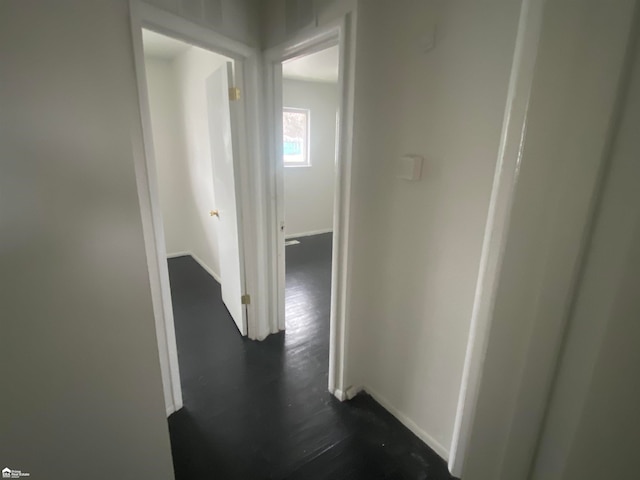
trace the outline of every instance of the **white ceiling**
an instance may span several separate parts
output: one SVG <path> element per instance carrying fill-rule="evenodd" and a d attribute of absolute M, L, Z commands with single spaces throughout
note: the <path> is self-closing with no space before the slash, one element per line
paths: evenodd
<path fill-rule="evenodd" d="M 186 43 L 145 29 L 143 29 L 143 43 L 145 55 L 166 60 L 170 60 L 190 48 L 190 45 Z"/>
<path fill-rule="evenodd" d="M 337 83 L 338 79 L 339 52 L 338 46 L 334 46 L 316 53 L 291 60 L 283 64 L 283 77 L 291 79 L 313 81 Z"/>

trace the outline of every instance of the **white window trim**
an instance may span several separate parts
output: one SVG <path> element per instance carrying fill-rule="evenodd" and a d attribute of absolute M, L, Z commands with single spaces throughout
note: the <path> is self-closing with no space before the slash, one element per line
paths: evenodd
<path fill-rule="evenodd" d="M 307 168 L 312 166 L 310 152 L 311 121 L 311 113 L 310 109 L 306 108 L 288 107 L 283 107 L 283 115 L 288 112 L 295 113 L 304 113 L 306 116 L 307 122 L 305 146 L 306 148 L 306 161 L 298 163 L 292 162 L 285 162 L 283 154 L 283 163 L 284 167 L 289 168 Z"/>

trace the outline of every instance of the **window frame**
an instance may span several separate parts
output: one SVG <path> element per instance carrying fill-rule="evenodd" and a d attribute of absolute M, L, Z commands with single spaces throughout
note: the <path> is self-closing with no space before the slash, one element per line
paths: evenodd
<path fill-rule="evenodd" d="M 284 123 L 283 126 L 283 155 L 282 160 L 284 168 L 303 168 L 312 166 L 310 154 L 310 136 L 311 110 L 307 108 L 293 107 L 283 107 L 282 113 L 284 122 L 284 115 L 287 113 L 301 113 L 305 114 L 306 120 L 306 130 L 304 150 L 304 154 L 305 162 L 288 162 L 285 160 L 284 147 Z"/>

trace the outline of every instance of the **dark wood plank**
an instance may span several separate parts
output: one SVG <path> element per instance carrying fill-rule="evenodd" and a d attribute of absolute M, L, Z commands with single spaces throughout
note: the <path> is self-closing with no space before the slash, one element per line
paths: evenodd
<path fill-rule="evenodd" d="M 287 331 L 270 337 L 261 343 L 241 338 L 221 299 L 219 286 L 190 256 L 169 259 L 169 267 L 184 404 L 184 408 L 169 418 L 173 458 L 177 480 L 221 479 L 226 480 L 301 479 L 392 479 L 433 480 L 450 479 L 445 462 L 441 459 L 369 396 L 363 393 L 349 402 L 341 403 L 327 392 L 331 257 L 331 234 L 300 238 L 301 244 L 287 247 L 287 274 L 286 295 Z"/>

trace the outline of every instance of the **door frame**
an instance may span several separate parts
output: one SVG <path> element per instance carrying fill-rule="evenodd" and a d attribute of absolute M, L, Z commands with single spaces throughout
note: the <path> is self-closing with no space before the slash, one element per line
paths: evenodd
<path fill-rule="evenodd" d="M 574 23 L 576 29 L 602 48 L 601 58 L 619 58 L 622 72 L 608 71 L 612 83 L 607 85 L 601 81 L 583 82 L 590 72 L 585 68 L 571 67 L 570 73 L 554 71 L 560 83 L 553 86 L 555 93 L 571 90 L 577 81 L 581 83 L 581 101 L 589 97 L 599 109 L 599 117 L 605 124 L 581 126 L 581 134 L 597 135 L 602 145 L 597 158 L 586 162 L 580 150 L 568 150 L 573 173 L 580 162 L 581 176 L 558 174 L 558 165 L 538 161 L 546 152 L 530 155 L 543 138 L 532 133 L 530 110 L 541 103 L 540 97 L 530 97 L 537 77 L 546 65 L 538 65 L 540 45 L 548 50 L 553 31 L 546 30 L 547 0 L 523 0 L 502 134 L 484 240 L 448 469 L 458 478 L 470 472 L 478 477 L 496 479 L 529 478 L 549 400 L 567 323 L 573 304 L 594 216 L 595 208 L 621 106 L 624 81 L 628 66 L 629 45 L 620 48 L 620 40 L 594 27 L 591 16 L 581 15 Z M 546 202 L 531 214 L 525 206 L 540 205 L 541 192 L 571 192 L 560 202 Z M 524 236 L 521 227 L 524 222 L 537 226 L 538 237 Z M 635 11 L 628 17 L 632 33 L 640 3 L 635 1 Z M 527 248 L 530 244 L 543 245 L 536 249 Z M 514 339 L 510 334 L 519 330 L 520 335 Z M 629 26 L 616 25 L 620 32 Z"/>
<path fill-rule="evenodd" d="M 498 154 L 484 236 L 471 321 L 469 331 L 452 441 L 450 446 L 448 463 L 450 472 L 457 477 L 462 476 L 464 465 L 468 456 L 482 380 L 484 360 L 488 346 L 492 316 L 502 260 L 518 176 L 520 162 L 525 136 L 529 103 L 541 32 L 545 0 L 523 0 L 521 7 Z"/>
<path fill-rule="evenodd" d="M 347 323 L 349 314 L 351 214 L 351 181 L 353 134 L 355 61 L 355 12 L 351 11 L 325 25 L 307 30 L 288 41 L 265 51 L 265 100 L 268 150 L 269 154 L 270 201 L 269 206 L 271 285 L 270 332 L 274 333 L 285 329 L 285 234 L 281 228 L 284 224 L 284 167 L 282 163 L 282 62 L 313 53 L 335 45 L 339 45 L 338 109 L 336 135 L 336 162 L 333 219 L 332 279 L 331 294 L 328 388 L 339 400 L 346 400 L 353 392 L 347 393 L 348 386 L 345 379 L 346 367 Z"/>
<path fill-rule="evenodd" d="M 266 260 L 259 246 L 261 238 L 266 238 L 260 197 L 264 180 L 260 157 L 259 127 L 260 123 L 259 110 L 260 55 L 258 50 L 221 35 L 213 30 L 148 4 L 141 0 L 129 0 L 134 63 L 137 85 L 144 156 L 135 158 L 135 170 L 158 345 L 163 383 L 171 391 L 171 398 L 165 399 L 167 415 L 179 410 L 183 405 L 165 242 L 157 179 L 142 36 L 142 28 L 151 30 L 228 57 L 234 61 L 236 84 L 241 90 L 241 104 L 243 108 L 239 108 L 237 129 L 240 140 L 238 152 L 233 153 L 238 162 L 236 175 L 237 209 L 242 212 L 239 228 L 248 238 L 256 238 L 258 242 L 241 242 L 240 247 L 245 269 L 245 292 L 252 292 L 252 302 L 246 306 L 248 337 L 254 339 L 261 337 L 256 311 L 266 311 L 268 299 L 259 293 L 268 279 L 259 273 L 265 269 Z"/>

